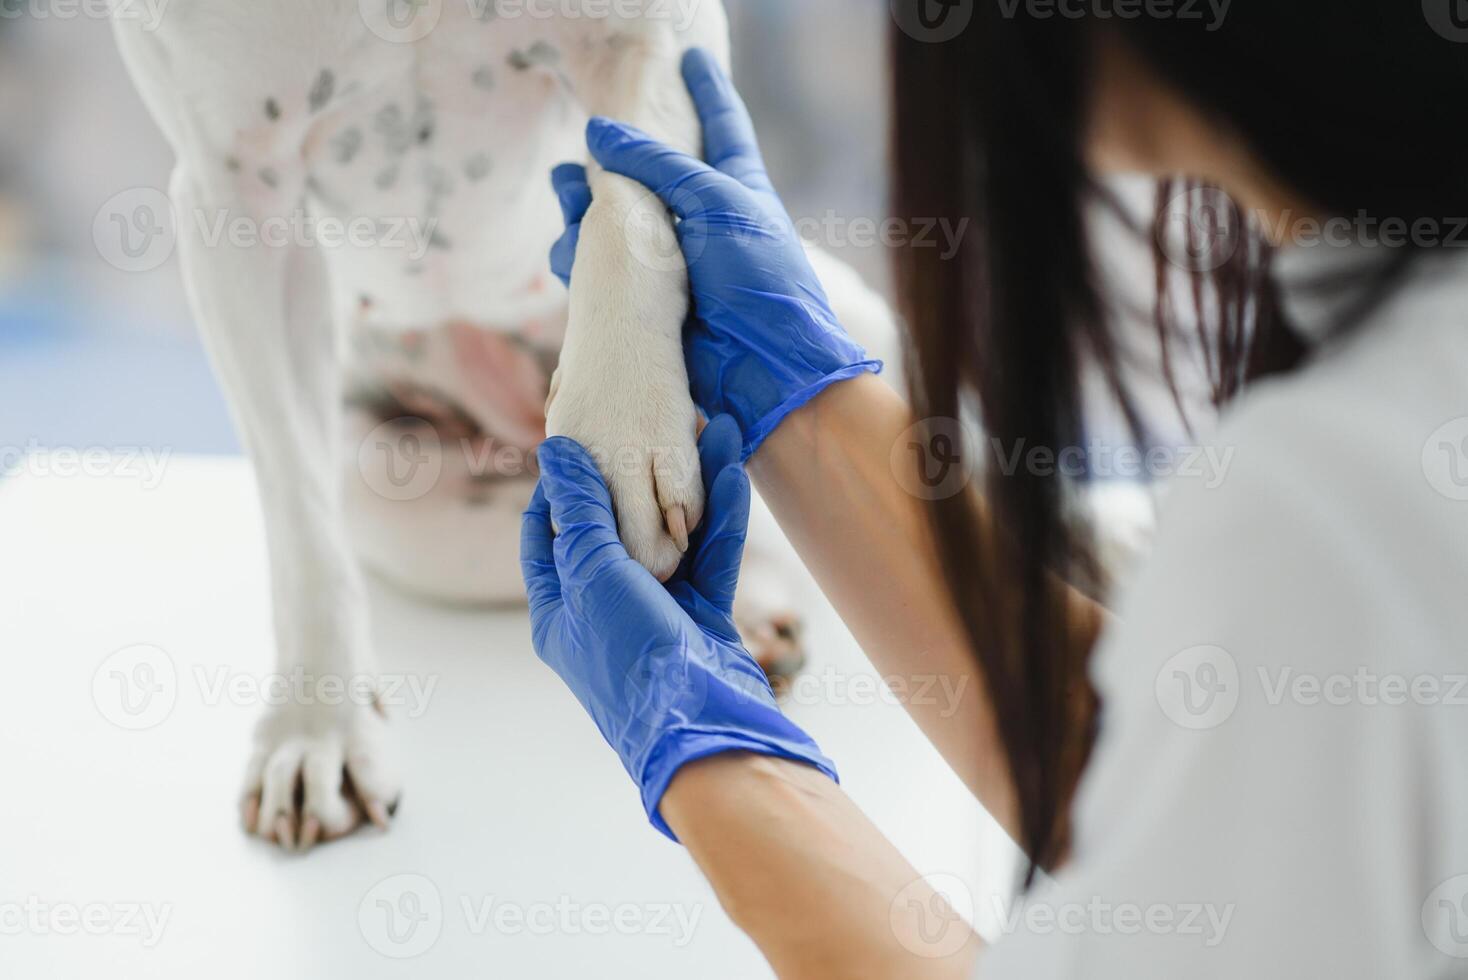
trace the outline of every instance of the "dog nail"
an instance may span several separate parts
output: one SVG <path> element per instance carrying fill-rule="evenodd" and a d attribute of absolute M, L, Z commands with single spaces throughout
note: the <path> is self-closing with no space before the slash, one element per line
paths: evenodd
<path fill-rule="evenodd" d="M 288 850 L 293 850 L 295 846 L 294 829 L 288 816 L 282 814 L 276 817 L 275 825 L 276 839 Z"/>
<path fill-rule="evenodd" d="M 389 817 L 385 806 L 379 800 L 366 803 L 365 808 L 370 821 L 380 829 L 386 831 L 389 826 Z"/>
<path fill-rule="evenodd" d="M 668 507 L 664 512 L 667 528 L 670 535 L 681 552 L 687 552 L 689 545 L 689 530 L 687 524 L 687 514 L 685 508 L 681 506 Z"/>

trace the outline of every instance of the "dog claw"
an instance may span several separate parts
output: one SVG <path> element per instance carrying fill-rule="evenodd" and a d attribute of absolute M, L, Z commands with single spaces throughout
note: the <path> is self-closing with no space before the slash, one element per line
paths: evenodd
<path fill-rule="evenodd" d="M 245 831 L 252 834 L 256 832 L 258 826 L 260 809 L 260 800 L 258 796 L 252 796 L 243 803 L 242 816 Z"/>
<path fill-rule="evenodd" d="M 680 505 L 665 509 L 664 513 L 667 530 L 677 546 L 680 552 L 687 552 L 689 545 L 689 532 L 686 509 Z"/>
<path fill-rule="evenodd" d="M 306 818 L 302 830 L 299 845 L 302 851 L 308 850 L 318 842 L 321 830 L 321 823 L 315 816 Z"/>
<path fill-rule="evenodd" d="M 386 807 L 379 801 L 365 802 L 365 809 L 368 817 L 373 825 L 384 831 L 389 830 L 389 817 Z"/>
<path fill-rule="evenodd" d="M 294 828 L 288 816 L 282 814 L 277 816 L 274 824 L 276 839 L 287 849 L 292 851 L 295 847 L 295 839 Z"/>

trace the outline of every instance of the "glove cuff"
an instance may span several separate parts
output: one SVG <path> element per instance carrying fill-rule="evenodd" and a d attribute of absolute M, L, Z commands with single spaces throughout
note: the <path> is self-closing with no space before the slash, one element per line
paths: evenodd
<path fill-rule="evenodd" d="M 741 453 L 741 462 L 746 462 L 789 415 L 808 404 L 833 385 L 868 373 L 879 375 L 885 366 L 881 360 L 864 360 L 847 366 L 824 377 L 802 389 L 786 399 L 768 413 L 753 423 L 745 427 L 745 438 Z"/>
<path fill-rule="evenodd" d="M 776 710 L 771 708 L 794 738 L 765 738 L 759 735 L 744 732 L 679 729 L 665 733 L 651 752 L 641 778 L 643 805 L 652 826 L 675 843 L 681 843 L 662 817 L 659 809 L 663 796 L 676 773 L 686 764 L 715 755 L 731 752 L 744 752 L 786 759 L 811 765 L 839 784 L 839 777 L 833 764 L 807 735 Z"/>

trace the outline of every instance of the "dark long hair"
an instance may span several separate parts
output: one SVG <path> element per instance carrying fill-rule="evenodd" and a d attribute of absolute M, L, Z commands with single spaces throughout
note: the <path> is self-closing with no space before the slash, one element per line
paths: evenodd
<path fill-rule="evenodd" d="M 916 355 L 913 388 L 919 418 L 961 419 L 975 410 L 990 448 L 1083 446 L 1081 369 L 1096 364 L 1140 440 L 1147 430 L 1125 383 L 1120 346 L 1098 285 L 1084 215 L 1108 197 L 1086 168 L 1084 144 L 1097 38 L 1102 30 L 1204 114 L 1243 142 L 1263 169 L 1300 199 L 1329 214 L 1443 219 L 1468 213 L 1468 132 L 1462 107 L 1468 92 L 1468 31 L 1455 42 L 1445 16 L 1435 23 L 1415 0 L 1236 0 L 1222 19 L 1029 17 L 1021 0 L 900 0 L 894 38 L 893 214 L 909 220 L 944 218 L 971 222 L 956 256 L 910 247 L 897 253 L 898 284 Z M 1017 796 L 1021 842 L 1035 867 L 1056 864 L 1067 848 L 1069 802 L 1099 723 L 1100 705 L 1086 677 L 1089 648 L 1067 632 L 1058 582 L 1094 582 L 1088 531 L 1077 509 L 1074 481 L 1058 473 L 1003 466 L 987 452 L 985 495 L 941 498 L 930 506 L 935 542 L 991 697 Z M 1156 320 L 1165 369 L 1179 329 L 1180 291 L 1201 334 L 1216 399 L 1224 402 L 1253 378 L 1295 367 L 1303 350 L 1281 318 L 1263 241 L 1193 243 L 1228 250 L 1190 268 L 1191 288 L 1176 290 L 1176 266 L 1165 261 L 1159 229 Z M 944 10 L 972 21 L 945 40 L 931 15 Z M 1159 186 L 1159 202 L 1193 199 L 1186 180 Z"/>

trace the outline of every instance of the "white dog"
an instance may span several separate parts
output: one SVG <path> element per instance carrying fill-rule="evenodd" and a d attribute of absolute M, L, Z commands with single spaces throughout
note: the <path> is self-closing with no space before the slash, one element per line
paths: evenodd
<path fill-rule="evenodd" d="M 179 160 L 171 183 L 187 290 L 257 475 L 268 537 L 279 670 L 291 676 L 357 678 L 374 674 L 359 561 L 402 588 L 453 602 L 503 602 L 524 598 L 516 557 L 520 516 L 533 488 L 533 449 L 547 433 L 573 437 L 598 454 L 614 495 L 620 530 L 630 553 L 660 577 L 675 569 L 704 507 L 695 447 L 696 411 L 690 399 L 680 339 L 689 304 L 686 274 L 665 210 L 639 185 L 593 170 L 594 204 L 584 221 L 570 296 L 548 273 L 547 252 L 562 228 L 547 174 L 557 162 L 585 158 L 584 123 L 593 112 L 629 121 L 692 153 L 701 149 L 700 127 L 678 70 L 683 51 L 698 44 L 727 62 L 727 23 L 713 0 L 173 0 L 156 29 L 119 18 L 115 26 L 126 62 Z M 367 819 L 384 826 L 402 788 L 381 712 L 368 704 L 274 708 L 258 727 L 243 797 L 246 827 L 291 848 L 343 835 Z M 785 592 L 790 575 L 778 568 L 746 574 L 738 617 L 752 647 L 767 663 L 792 653 L 799 623 Z M 817 257 L 838 312 L 859 339 L 880 350 L 893 333 L 884 307 L 846 268 Z M 781 550 L 767 527 L 757 527 L 749 561 Z M 322 231 L 314 241 L 264 231 L 305 226 Z M 223 222 L 260 229 L 260 235 L 209 234 Z M 327 223 L 347 232 L 328 247 Z"/>

